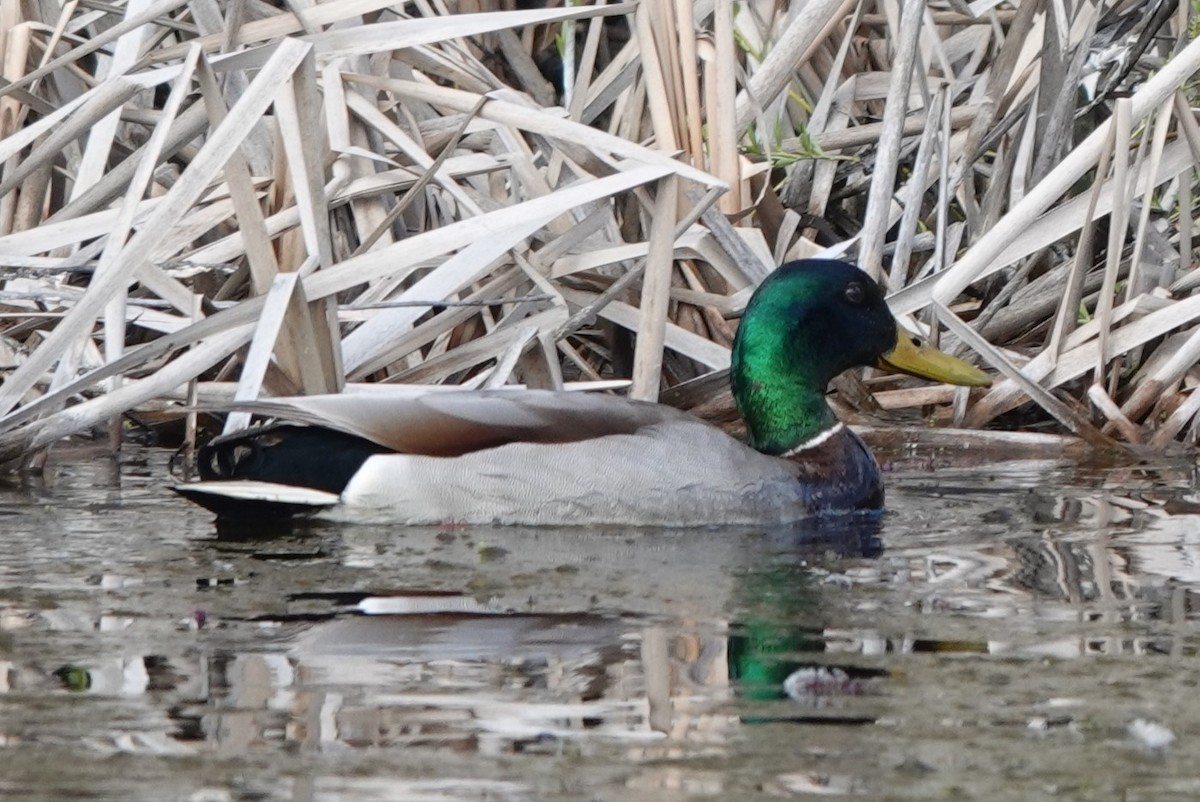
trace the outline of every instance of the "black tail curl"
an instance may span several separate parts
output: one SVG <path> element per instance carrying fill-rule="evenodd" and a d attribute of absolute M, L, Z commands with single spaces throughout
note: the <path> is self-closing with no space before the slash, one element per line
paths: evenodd
<path fill-rule="evenodd" d="M 366 460 L 375 454 L 390 453 L 389 449 L 357 436 L 323 428 L 283 423 L 277 423 L 233 433 L 216 438 L 199 449 L 197 460 L 201 480 L 246 479 L 314 489 L 340 494 Z"/>

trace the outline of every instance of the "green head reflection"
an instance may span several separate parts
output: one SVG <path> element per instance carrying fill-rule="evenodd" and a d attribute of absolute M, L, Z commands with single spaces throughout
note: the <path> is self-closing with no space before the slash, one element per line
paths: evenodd
<path fill-rule="evenodd" d="M 785 546 L 775 561 L 748 569 L 740 578 L 738 604 L 740 617 L 732 626 L 727 650 L 728 670 L 739 697 L 753 702 L 784 698 L 784 681 L 798 669 L 813 664 L 813 654 L 825 652 L 822 578 L 828 574 L 813 569 L 848 559 L 877 557 L 882 551 L 879 538 L 880 516 L 846 516 L 815 522 L 813 531 L 806 531 L 801 539 Z"/>

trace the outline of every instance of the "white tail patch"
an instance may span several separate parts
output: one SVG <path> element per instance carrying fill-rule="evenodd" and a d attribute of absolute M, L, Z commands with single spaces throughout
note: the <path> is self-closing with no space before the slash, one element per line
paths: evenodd
<path fill-rule="evenodd" d="M 186 494 L 204 493 L 227 498 L 319 507 L 335 505 L 341 500 L 339 495 L 321 490 L 253 480 L 218 480 L 178 485 L 176 489 Z"/>

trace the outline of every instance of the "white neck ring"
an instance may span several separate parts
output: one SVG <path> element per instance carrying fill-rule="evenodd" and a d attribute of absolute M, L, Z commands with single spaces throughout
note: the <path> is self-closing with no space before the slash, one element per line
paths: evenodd
<path fill-rule="evenodd" d="M 780 456 L 786 458 L 794 456 L 817 447 L 829 440 L 830 438 L 844 430 L 845 426 L 842 422 L 838 422 L 834 426 L 822 431 L 808 440 L 787 451 Z"/>

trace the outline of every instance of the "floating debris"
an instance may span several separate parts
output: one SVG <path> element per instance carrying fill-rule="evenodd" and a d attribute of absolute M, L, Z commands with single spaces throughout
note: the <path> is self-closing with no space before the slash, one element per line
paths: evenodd
<path fill-rule="evenodd" d="M 1164 752 L 1176 742 L 1176 735 L 1167 727 L 1155 722 L 1139 718 L 1130 723 L 1127 728 L 1128 733 L 1146 750 L 1158 753 Z"/>

